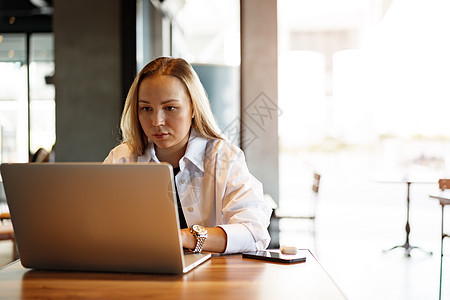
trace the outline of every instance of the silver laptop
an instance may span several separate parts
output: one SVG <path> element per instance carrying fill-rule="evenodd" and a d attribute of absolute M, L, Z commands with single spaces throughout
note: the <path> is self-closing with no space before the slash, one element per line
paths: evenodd
<path fill-rule="evenodd" d="M 139 164 L 64 163 L 44 164 L 2 164 L 0 168 L 21 261 L 24 267 L 37 269 L 62 270 L 153 273 L 174 274 L 185 273 L 210 258 L 210 254 L 202 254 L 184 253 L 180 237 L 178 215 L 172 168 L 167 164 Z"/>

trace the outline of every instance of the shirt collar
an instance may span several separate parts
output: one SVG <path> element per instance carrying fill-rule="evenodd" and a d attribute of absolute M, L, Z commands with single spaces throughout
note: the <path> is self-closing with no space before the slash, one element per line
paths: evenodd
<path fill-rule="evenodd" d="M 204 173 L 204 156 L 206 148 L 207 140 L 199 135 L 199 134 L 195 129 L 191 129 L 191 131 L 187 147 L 186 152 L 184 156 L 180 161 L 180 169 L 183 170 L 185 165 L 186 160 L 190 161 L 194 165 L 200 170 Z"/>
<path fill-rule="evenodd" d="M 200 170 L 204 173 L 204 163 L 203 159 L 206 147 L 207 139 L 203 138 L 199 134 L 195 129 L 191 129 L 190 135 L 187 146 L 185 154 L 180 160 L 179 164 L 180 166 L 180 170 L 183 170 L 187 161 L 190 161 L 194 165 Z M 157 158 L 155 148 L 153 142 L 149 141 L 149 144 L 146 149 L 144 155 L 138 157 L 138 162 L 147 162 L 152 161 L 160 163 L 159 159 Z"/>

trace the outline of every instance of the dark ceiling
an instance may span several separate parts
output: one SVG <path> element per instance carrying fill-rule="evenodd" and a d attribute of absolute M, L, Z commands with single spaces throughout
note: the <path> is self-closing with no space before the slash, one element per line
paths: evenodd
<path fill-rule="evenodd" d="M 53 0 L 0 0 L 0 33 L 39 32 L 52 32 L 52 18 L 53 6 L 52 8 Z"/>

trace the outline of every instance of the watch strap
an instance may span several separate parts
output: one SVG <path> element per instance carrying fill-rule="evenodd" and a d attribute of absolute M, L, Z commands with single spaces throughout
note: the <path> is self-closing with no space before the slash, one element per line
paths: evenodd
<path fill-rule="evenodd" d="M 201 252 L 206 241 L 206 237 L 204 237 L 196 236 L 196 243 L 195 247 L 192 251 L 195 253 L 199 253 Z"/>
<path fill-rule="evenodd" d="M 203 247 L 206 241 L 207 237 L 207 233 L 206 229 L 202 226 L 198 225 L 194 225 L 190 227 L 190 232 L 193 234 L 196 239 L 196 243 L 194 249 L 190 249 L 195 253 L 200 253 L 203 249 Z M 199 230 L 200 228 L 200 232 Z"/>

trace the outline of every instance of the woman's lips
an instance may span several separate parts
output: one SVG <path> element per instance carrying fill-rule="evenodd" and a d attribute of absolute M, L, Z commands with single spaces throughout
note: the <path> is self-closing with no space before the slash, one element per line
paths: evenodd
<path fill-rule="evenodd" d="M 152 135 L 157 139 L 163 139 L 168 136 L 168 133 L 165 133 L 159 132 Z"/>

